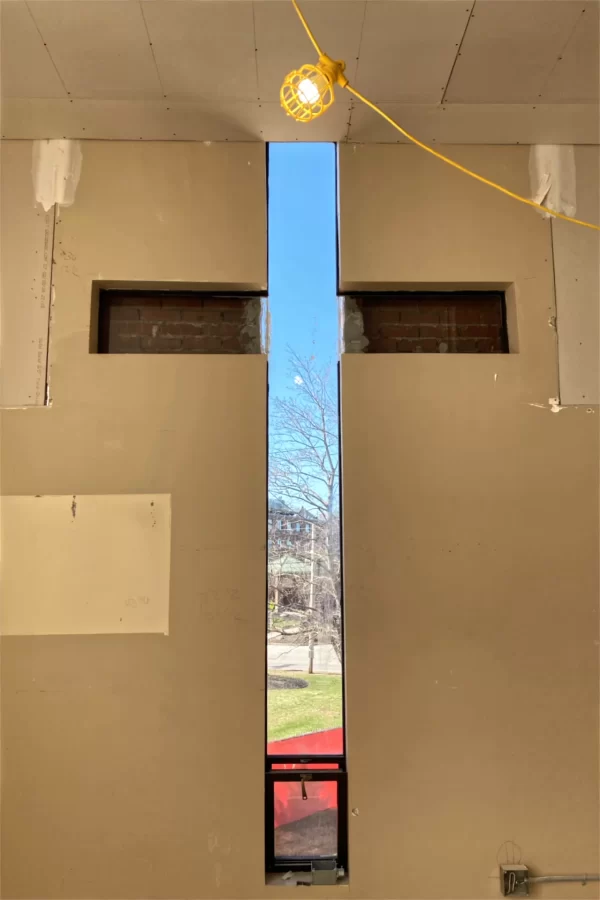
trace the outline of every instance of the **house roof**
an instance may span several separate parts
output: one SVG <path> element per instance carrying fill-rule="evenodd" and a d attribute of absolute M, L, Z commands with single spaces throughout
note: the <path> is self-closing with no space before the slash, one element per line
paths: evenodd
<path fill-rule="evenodd" d="M 269 561 L 268 568 L 269 575 L 301 575 L 310 574 L 311 567 L 309 562 L 300 559 L 290 554 L 285 554 Z"/>

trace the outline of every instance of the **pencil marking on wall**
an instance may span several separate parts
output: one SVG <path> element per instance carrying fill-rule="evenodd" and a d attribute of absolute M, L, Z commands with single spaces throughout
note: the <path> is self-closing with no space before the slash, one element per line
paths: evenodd
<path fill-rule="evenodd" d="M 501 844 L 497 852 L 497 856 L 496 858 L 499 865 L 504 864 L 520 864 L 522 857 L 522 851 L 520 846 L 511 840 L 507 840 Z"/>

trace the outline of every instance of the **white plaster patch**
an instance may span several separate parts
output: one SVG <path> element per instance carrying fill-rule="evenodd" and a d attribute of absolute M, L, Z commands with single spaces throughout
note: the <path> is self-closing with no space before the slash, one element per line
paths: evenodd
<path fill-rule="evenodd" d="M 244 323 L 241 330 L 242 335 L 246 337 L 246 353 L 259 353 L 263 352 L 263 346 L 262 325 L 264 317 L 263 312 L 263 303 L 261 298 L 252 298 L 245 304 L 244 319 Z"/>
<path fill-rule="evenodd" d="M 41 204 L 46 212 L 56 204 L 60 206 L 69 206 L 73 204 L 81 173 L 82 159 L 81 145 L 78 140 L 38 140 L 33 142 L 33 182 L 36 202 Z"/>
<path fill-rule="evenodd" d="M 529 402 L 528 405 L 532 407 L 543 409 L 548 409 L 554 413 L 557 413 L 565 409 L 560 403 L 560 398 L 549 398 L 548 404 L 539 403 L 535 402 Z"/>
<path fill-rule="evenodd" d="M 54 236 L 54 210 L 44 213 L 32 203 L 31 162 L 31 147 L 19 141 L 6 143 L 2 145 L 1 177 L 2 209 L 0 243 L 2 254 L 1 326 L 2 338 L 0 373 L 0 407 L 7 408 L 43 407 L 46 398 L 47 382 L 48 342 L 52 268 L 52 251 Z"/>
<path fill-rule="evenodd" d="M 261 312 L 261 353 L 269 356 L 270 350 L 271 324 L 271 315 L 268 300 L 267 298 L 262 301 Z"/>
<path fill-rule="evenodd" d="M 545 206 L 550 210 L 574 217 L 576 210 L 576 176 L 574 147 L 570 145 L 533 145 L 530 150 L 529 167 L 532 196 L 534 201 Z"/>
<path fill-rule="evenodd" d="M 355 299 L 350 297 L 345 297 L 343 301 L 342 310 L 342 353 L 360 353 L 364 352 L 369 342 L 364 333 L 364 326 L 362 313 Z"/>

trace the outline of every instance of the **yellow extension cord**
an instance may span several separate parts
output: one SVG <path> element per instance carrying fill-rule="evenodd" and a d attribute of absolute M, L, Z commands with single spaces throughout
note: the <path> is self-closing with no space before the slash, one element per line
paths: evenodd
<path fill-rule="evenodd" d="M 395 129 L 411 142 L 420 148 L 456 169 L 482 183 L 487 185 L 520 202 L 540 211 L 549 216 L 600 232 L 600 225 L 591 223 L 571 217 L 548 208 L 537 202 L 516 193 L 476 173 L 432 148 L 409 133 L 381 109 L 348 84 L 344 84 L 346 89 L 383 118 Z M 295 9 L 315 49 L 320 57 L 323 53 L 298 5 L 297 0 L 292 0 Z"/>

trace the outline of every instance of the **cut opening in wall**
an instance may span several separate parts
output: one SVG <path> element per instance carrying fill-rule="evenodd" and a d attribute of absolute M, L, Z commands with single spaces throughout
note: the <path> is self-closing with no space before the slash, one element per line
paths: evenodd
<path fill-rule="evenodd" d="M 262 352 L 261 339 L 262 301 L 260 297 L 241 294 L 208 293 L 195 291 L 112 289 L 98 287 L 92 307 L 90 351 L 104 354 L 257 354 Z"/>
<path fill-rule="evenodd" d="M 344 297 L 343 340 L 345 352 L 382 353 L 443 353 L 496 354 L 509 352 L 505 291 L 497 290 L 489 291 L 429 292 L 364 293 Z"/>
<path fill-rule="evenodd" d="M 269 445 L 267 643 L 266 663 L 265 858 L 268 873 L 299 871 L 309 884 L 330 877 L 333 884 L 347 869 L 347 821 L 344 710 L 343 611 L 340 488 L 338 333 L 336 250 L 335 146 L 323 144 L 269 145 L 269 304 L 272 326 L 269 360 Z M 311 234 L 310 266 L 298 266 L 298 256 L 290 251 L 289 234 Z M 297 184 L 306 181 L 306 172 L 312 172 L 305 190 L 297 191 Z"/>

